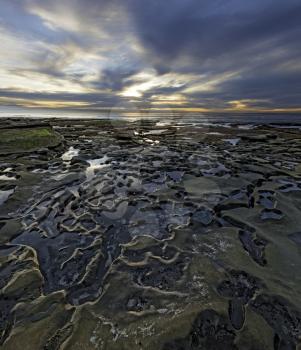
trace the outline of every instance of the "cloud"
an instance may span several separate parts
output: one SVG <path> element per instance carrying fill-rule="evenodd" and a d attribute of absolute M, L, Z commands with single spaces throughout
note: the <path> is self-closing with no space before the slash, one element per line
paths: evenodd
<path fill-rule="evenodd" d="M 240 109 L 269 108 L 296 108 L 301 106 L 300 24 L 301 6 L 298 0 L 256 0 L 248 2 L 239 0 L 224 1 L 220 0 L 166 0 L 50 0 L 6 0 L 1 4 L 0 25 L 1 44 L 0 61 L 0 105 L 39 106 L 54 108 L 94 109 L 131 105 L 160 108 Z"/>

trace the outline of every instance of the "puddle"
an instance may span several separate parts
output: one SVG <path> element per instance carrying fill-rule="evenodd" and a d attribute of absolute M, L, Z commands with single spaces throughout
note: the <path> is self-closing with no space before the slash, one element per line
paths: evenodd
<path fill-rule="evenodd" d="M 72 160 L 75 156 L 78 156 L 79 152 L 79 150 L 74 148 L 74 147 L 71 146 L 68 151 L 64 153 L 61 157 L 63 161 L 68 162 Z"/>
<path fill-rule="evenodd" d="M 283 214 L 280 210 L 276 209 L 264 209 L 261 214 L 261 219 L 264 220 L 280 220 L 282 219 L 284 215 Z"/>
<path fill-rule="evenodd" d="M 288 235 L 288 238 L 298 245 L 300 245 L 301 247 L 301 232 L 298 232 Z"/>
<path fill-rule="evenodd" d="M 157 122 L 156 125 L 157 126 L 164 126 L 162 127 L 167 126 L 171 125 L 171 122 L 165 122 L 159 121 L 161 122 Z"/>
<path fill-rule="evenodd" d="M 124 217 L 128 208 L 128 203 L 129 202 L 125 201 L 117 205 L 117 206 L 114 211 L 103 211 L 102 214 L 106 216 L 108 218 L 112 220 L 119 220 Z"/>
<path fill-rule="evenodd" d="M 234 138 L 232 139 L 224 139 L 223 141 L 230 143 L 232 146 L 236 146 L 239 142 L 241 139 L 239 138 Z"/>
<path fill-rule="evenodd" d="M 157 140 L 153 140 L 151 139 L 145 138 L 144 141 L 153 145 L 155 144 L 159 144 L 161 142 Z"/>
<path fill-rule="evenodd" d="M 111 165 L 106 163 L 109 159 L 109 158 L 106 154 L 104 157 L 97 159 L 91 160 L 87 160 L 88 164 L 89 162 L 89 167 L 86 168 L 86 176 L 87 180 L 91 180 L 94 176 L 95 178 L 95 171 L 98 170 L 102 169 Z"/>
<path fill-rule="evenodd" d="M 147 183 L 143 184 L 143 186 L 144 190 L 148 193 L 154 193 L 158 191 L 162 190 L 167 187 L 166 186 L 165 184 L 160 184 L 153 182 L 149 182 L 151 183 Z"/>
<path fill-rule="evenodd" d="M 247 130 L 253 129 L 257 126 L 250 124 L 246 124 L 244 125 L 240 125 L 239 124 L 238 129 Z"/>
<path fill-rule="evenodd" d="M 182 226 L 187 225 L 189 221 L 189 217 L 191 208 L 187 208 L 182 205 L 170 202 L 153 207 L 149 206 L 144 206 L 138 209 L 131 218 L 129 225 L 129 231 L 132 237 L 136 236 L 145 235 L 151 236 L 157 238 L 161 238 L 165 236 L 168 230 L 169 225 Z"/>
<path fill-rule="evenodd" d="M 170 171 L 172 172 L 167 172 L 168 177 L 174 181 L 176 182 L 180 182 L 182 179 L 184 175 L 184 172 L 182 171 Z"/>
<path fill-rule="evenodd" d="M 74 173 L 60 173 L 62 174 L 54 175 L 52 178 L 56 181 L 60 181 L 62 180 L 71 174 L 76 174 Z"/>
<path fill-rule="evenodd" d="M 15 190 L 13 189 L 9 189 L 11 190 L 0 191 L 0 205 L 4 204 L 8 199 L 14 192 Z"/>
<path fill-rule="evenodd" d="M 157 130 L 153 130 L 142 133 L 142 135 L 159 135 L 169 130 L 167 129 L 161 129 Z"/>
<path fill-rule="evenodd" d="M 17 180 L 17 178 L 13 176 L 1 175 L 0 178 L 0 180 L 5 181 L 12 181 Z"/>

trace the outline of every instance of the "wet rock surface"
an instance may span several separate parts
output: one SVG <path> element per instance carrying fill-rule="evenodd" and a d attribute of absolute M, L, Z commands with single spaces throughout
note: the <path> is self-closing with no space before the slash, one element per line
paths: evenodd
<path fill-rule="evenodd" d="M 275 331 L 275 343 L 277 343 L 278 347 L 274 346 L 278 349 L 287 348 L 295 348 L 296 344 L 300 342 L 301 336 L 301 313 L 294 308 L 294 306 L 281 297 L 271 295 L 261 294 L 256 299 L 252 301 L 251 305 L 255 312 L 260 314 L 266 321 Z"/>
<path fill-rule="evenodd" d="M 193 324 L 191 331 L 187 337 L 183 339 L 177 339 L 174 343 L 170 343 L 165 345 L 164 350 L 196 349 L 202 349 L 202 348 L 210 350 L 217 349 L 238 349 L 234 342 L 235 338 L 235 332 L 231 328 L 228 322 L 227 318 L 219 314 L 213 310 L 208 309 L 203 311 L 196 319 Z"/>
<path fill-rule="evenodd" d="M 300 242 L 301 212 L 301 129 L 262 125 L 245 128 L 239 125 L 205 124 L 175 120 L 163 126 L 154 120 L 121 121 L 115 120 L 58 120 L 2 119 L 0 129 L 1 137 L 0 168 L 0 347 L 6 350 L 49 349 L 138 349 L 296 349 L 300 348 L 301 270 Z"/>

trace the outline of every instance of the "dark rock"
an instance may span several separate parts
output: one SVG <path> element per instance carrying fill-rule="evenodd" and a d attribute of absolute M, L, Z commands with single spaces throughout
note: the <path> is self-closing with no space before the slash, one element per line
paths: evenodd
<path fill-rule="evenodd" d="M 234 331 L 225 316 L 219 314 L 213 310 L 209 309 L 203 311 L 195 320 L 189 334 L 183 339 L 177 339 L 164 345 L 163 350 L 196 350 L 200 349 L 213 350 L 239 350 L 235 344 L 235 339 L 236 335 Z"/>
<path fill-rule="evenodd" d="M 258 291 L 263 285 L 261 281 L 258 278 L 254 277 L 243 271 L 235 271 L 233 270 L 229 272 L 229 279 L 225 280 L 218 285 L 217 290 L 219 294 L 227 298 L 232 299 L 239 299 L 243 304 L 247 304 L 253 297 L 256 291 Z"/>
<path fill-rule="evenodd" d="M 300 311 L 297 311 L 295 307 L 282 297 L 270 295 L 262 294 L 257 296 L 255 300 L 251 301 L 250 305 L 253 310 L 257 313 L 262 316 L 279 337 L 282 341 L 282 344 L 297 344 L 301 339 L 301 315 Z M 284 349 L 284 347 L 280 348 L 278 349 Z"/>
<path fill-rule="evenodd" d="M 86 159 L 83 158 L 79 156 L 75 156 L 71 159 L 70 164 L 73 165 L 78 164 L 88 166 L 89 164 Z"/>
<path fill-rule="evenodd" d="M 16 302 L 13 301 L 2 296 L 0 298 L 0 346 L 2 346 L 5 341 L 8 337 L 13 327 L 14 322 L 15 322 L 14 318 L 14 314 L 12 311 L 12 309 Z"/>

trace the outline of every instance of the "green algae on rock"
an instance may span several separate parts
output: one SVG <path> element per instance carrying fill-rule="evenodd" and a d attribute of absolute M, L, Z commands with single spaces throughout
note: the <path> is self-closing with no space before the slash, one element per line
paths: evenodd
<path fill-rule="evenodd" d="M 0 129 L 0 154 L 31 152 L 42 148 L 53 147 L 58 145 L 61 141 L 60 135 L 55 132 L 51 127 L 44 127 L 22 128 L 16 128 L 14 129 Z"/>

